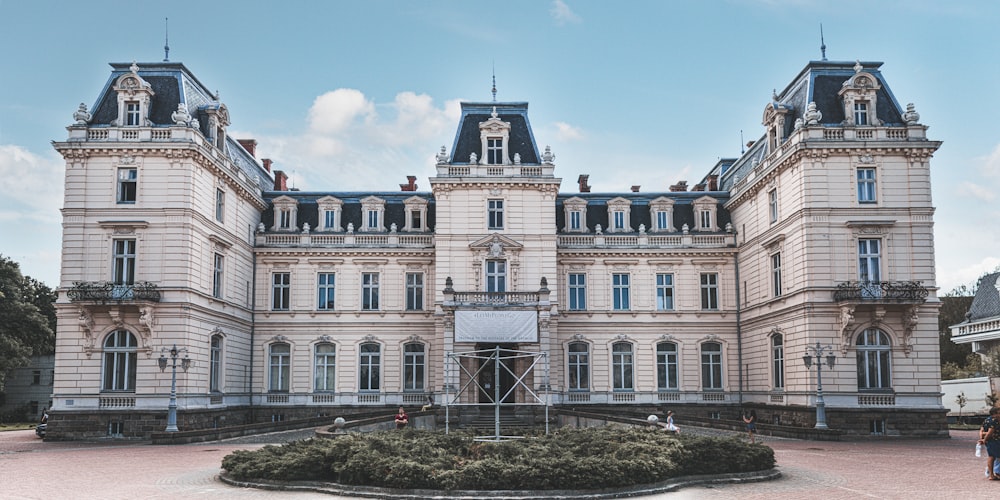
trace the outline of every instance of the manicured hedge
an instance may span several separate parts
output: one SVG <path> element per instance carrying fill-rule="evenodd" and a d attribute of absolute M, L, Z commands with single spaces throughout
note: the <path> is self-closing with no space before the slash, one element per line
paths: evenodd
<path fill-rule="evenodd" d="M 653 483 L 680 476 L 768 470 L 775 465 L 773 450 L 763 445 L 751 445 L 739 439 L 681 435 L 648 429 L 610 426 L 585 429 L 564 428 L 548 436 L 542 435 L 497 443 L 473 441 L 471 435 L 463 433 L 448 434 L 411 430 L 353 434 L 331 439 L 309 439 L 278 446 L 269 446 L 253 451 L 237 451 L 223 458 L 222 467 L 236 480 L 313 480 L 355 485 L 415 489 L 470 490 L 551 489 L 595 489 Z"/>

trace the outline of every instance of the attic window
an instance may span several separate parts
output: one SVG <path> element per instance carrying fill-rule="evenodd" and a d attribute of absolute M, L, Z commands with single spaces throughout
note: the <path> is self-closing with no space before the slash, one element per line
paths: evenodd
<path fill-rule="evenodd" d="M 587 201 L 579 197 L 575 197 L 564 201 L 564 213 L 566 222 L 564 227 L 564 231 L 569 232 L 587 232 L 588 230 L 586 223 L 587 205 Z"/>
<path fill-rule="evenodd" d="M 503 164 L 503 137 L 489 137 L 487 140 L 487 155 L 486 153 L 487 164 L 495 165 L 499 165 Z"/>
<path fill-rule="evenodd" d="M 139 101 L 127 101 L 125 104 L 125 126 L 140 126 L 140 105 Z"/>
<path fill-rule="evenodd" d="M 868 103 L 864 101 L 856 101 L 854 104 L 854 121 L 856 125 L 869 125 L 868 114 Z"/>

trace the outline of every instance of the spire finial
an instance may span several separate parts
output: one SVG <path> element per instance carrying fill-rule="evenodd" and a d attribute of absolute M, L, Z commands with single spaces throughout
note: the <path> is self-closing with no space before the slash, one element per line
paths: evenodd
<path fill-rule="evenodd" d="M 826 47 L 823 33 L 823 29 L 822 22 L 820 26 L 821 32 L 821 53 L 822 61 L 827 61 L 826 52 Z"/>
<path fill-rule="evenodd" d="M 741 128 L 740 133 L 740 134 L 741 155 L 745 153 L 745 145 L 743 133 L 743 131 Z"/>
<path fill-rule="evenodd" d="M 168 38 L 169 32 L 168 18 L 165 16 L 165 47 L 164 45 L 165 56 L 163 62 L 169 62 L 169 42 Z"/>
<path fill-rule="evenodd" d="M 493 64 L 492 79 L 492 98 L 493 102 L 496 102 L 496 98 L 497 90 L 496 86 L 495 69 L 495 60 Z"/>

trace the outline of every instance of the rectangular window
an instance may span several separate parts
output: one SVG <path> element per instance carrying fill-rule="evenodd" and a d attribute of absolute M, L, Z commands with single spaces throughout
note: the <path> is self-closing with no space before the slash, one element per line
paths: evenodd
<path fill-rule="evenodd" d="M 771 256 L 771 267 L 772 289 L 772 293 L 773 297 L 780 297 L 782 294 L 781 271 L 781 253 L 776 253 Z"/>
<path fill-rule="evenodd" d="M 379 310 L 379 273 L 362 273 L 362 310 L 370 311 Z"/>
<path fill-rule="evenodd" d="M 626 226 L 625 217 L 625 211 L 613 211 L 612 230 L 620 231 L 624 230 Z"/>
<path fill-rule="evenodd" d="M 664 231 L 668 230 L 669 226 L 669 221 L 668 212 L 664 211 L 656 211 L 656 229 L 660 231 Z"/>
<path fill-rule="evenodd" d="M 276 273 L 272 274 L 272 310 L 279 311 L 288 310 L 290 302 L 290 273 L 285 272 L 283 273 Z"/>
<path fill-rule="evenodd" d="M 33 370 L 32 375 L 32 385 L 40 385 L 41 383 L 41 370 Z"/>
<path fill-rule="evenodd" d="M 674 310 L 674 304 L 673 274 L 656 274 L 656 292 L 657 310 Z"/>
<path fill-rule="evenodd" d="M 881 240 L 877 239 L 860 239 L 858 242 L 858 266 L 859 280 L 861 283 L 862 298 L 878 298 L 882 296 L 880 269 L 880 253 Z"/>
<path fill-rule="evenodd" d="M 633 377 L 633 370 L 634 366 L 632 344 L 625 342 L 616 342 L 612 347 L 613 391 L 629 391 L 634 390 Z"/>
<path fill-rule="evenodd" d="M 629 289 L 630 275 L 622 273 L 624 274 L 613 274 L 612 278 L 613 292 L 613 310 L 630 310 L 630 293 Z"/>
<path fill-rule="evenodd" d="M 404 347 L 403 391 L 424 391 L 425 365 L 425 353 L 424 344 L 416 343 L 407 343 Z"/>
<path fill-rule="evenodd" d="M 222 337 L 218 335 L 213 335 L 210 344 L 210 376 L 209 383 L 211 392 L 219 392 L 221 387 L 222 359 Z"/>
<path fill-rule="evenodd" d="M 422 213 L 420 210 L 410 210 L 410 229 L 416 231 L 423 230 Z"/>
<path fill-rule="evenodd" d="M 213 275 L 213 297 L 223 299 L 224 281 L 224 256 L 219 253 L 214 254 Z"/>
<path fill-rule="evenodd" d="M 406 273 L 406 310 L 415 311 L 423 310 L 424 292 L 424 277 L 423 273 Z"/>
<path fill-rule="evenodd" d="M 722 355 L 721 344 L 714 342 L 707 342 L 701 346 L 702 384 L 702 390 L 720 390 L 723 388 L 722 381 Z"/>
<path fill-rule="evenodd" d="M 783 341 L 782 335 L 778 334 L 772 337 L 772 358 L 773 388 L 776 389 L 784 389 L 784 364 Z"/>
<path fill-rule="evenodd" d="M 487 164 L 496 165 L 503 165 L 503 142 L 501 137 L 491 137 L 487 139 Z"/>
<path fill-rule="evenodd" d="M 588 344 L 580 342 L 574 342 L 569 345 L 568 362 L 569 373 L 567 386 L 570 391 L 589 391 L 589 359 Z"/>
<path fill-rule="evenodd" d="M 570 230 L 581 230 L 581 218 L 582 214 L 578 211 L 569 211 L 570 219 Z"/>
<path fill-rule="evenodd" d="M 658 390 L 678 390 L 678 372 L 677 345 L 669 342 L 663 342 L 656 345 L 657 379 L 657 386 Z"/>
<path fill-rule="evenodd" d="M 137 194 L 137 168 L 118 168 L 117 193 L 117 203 L 122 204 L 131 204 L 136 202 Z"/>
<path fill-rule="evenodd" d="M 495 230 L 499 230 L 504 228 L 504 213 L 503 200 L 493 199 L 488 200 L 488 229 Z"/>
<path fill-rule="evenodd" d="M 578 273 L 572 273 L 568 275 L 569 306 L 569 310 L 586 310 L 586 274 Z"/>
<path fill-rule="evenodd" d="M 380 229 L 379 220 L 379 210 L 367 210 L 367 229 L 372 231 Z"/>
<path fill-rule="evenodd" d="M 314 391 L 321 392 L 335 391 L 336 351 L 336 345 L 328 343 L 321 343 L 316 345 L 315 350 Z"/>
<path fill-rule="evenodd" d="M 288 392 L 290 385 L 290 344 L 278 343 L 280 344 L 272 344 L 269 348 L 269 392 Z"/>
<path fill-rule="evenodd" d="M 125 126 L 140 126 L 140 103 L 137 101 L 127 101 L 125 104 Z"/>
<path fill-rule="evenodd" d="M 360 346 L 359 379 L 359 390 L 364 391 L 380 391 L 380 345 L 373 343 L 365 343 Z"/>
<path fill-rule="evenodd" d="M 708 210 L 701 210 L 700 213 L 700 229 L 706 230 L 710 230 L 713 226 L 712 221 L 712 212 Z"/>
<path fill-rule="evenodd" d="M 868 106 L 867 102 L 855 102 L 854 107 L 854 117 L 855 125 L 869 125 L 868 112 Z"/>
<path fill-rule="evenodd" d="M 778 218 L 778 204 L 777 193 L 776 189 L 768 192 L 769 219 L 771 223 L 777 222 Z"/>
<path fill-rule="evenodd" d="M 319 273 L 317 277 L 318 294 L 317 309 L 322 310 L 335 310 L 335 291 L 336 277 L 335 273 Z"/>
<path fill-rule="evenodd" d="M 132 239 L 117 239 L 113 241 L 113 283 L 117 285 L 130 285 L 134 283 L 136 262 L 136 240 Z"/>
<path fill-rule="evenodd" d="M 324 210 L 324 228 L 329 230 L 333 230 L 337 228 L 337 212 L 334 210 Z"/>
<path fill-rule="evenodd" d="M 225 208 L 225 192 L 221 189 L 217 189 L 216 196 L 216 210 L 215 217 L 218 222 L 224 222 Z"/>
<path fill-rule="evenodd" d="M 286 209 L 279 209 L 279 229 L 291 229 L 291 212 Z"/>
<path fill-rule="evenodd" d="M 701 292 L 701 310 L 717 310 L 719 306 L 718 301 L 718 275 L 715 273 L 702 273 L 700 276 Z"/>
<path fill-rule="evenodd" d="M 487 292 L 506 292 L 506 261 L 502 260 L 486 260 L 486 276 Z"/>
<path fill-rule="evenodd" d="M 857 171 L 857 193 L 859 203 L 877 203 L 876 190 L 876 172 L 874 168 L 859 168 Z"/>

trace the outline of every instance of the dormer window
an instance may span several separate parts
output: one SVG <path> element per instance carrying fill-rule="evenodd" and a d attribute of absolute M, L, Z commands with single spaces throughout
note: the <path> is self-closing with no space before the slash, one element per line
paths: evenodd
<path fill-rule="evenodd" d="M 385 232 L 384 222 L 385 202 L 382 198 L 370 196 L 361 200 L 362 206 L 362 213 L 364 218 L 361 230 L 365 232 Z"/>
<path fill-rule="evenodd" d="M 125 115 L 124 126 L 140 126 L 140 105 L 138 101 L 127 101 L 125 104 Z"/>
<path fill-rule="evenodd" d="M 122 75 L 117 79 L 114 85 L 114 90 L 117 94 L 118 113 L 116 119 L 112 122 L 112 126 L 125 126 L 129 127 L 150 126 L 149 116 L 151 99 L 154 95 L 150 85 L 138 75 L 138 67 L 134 62 L 130 67 L 130 72 Z"/>
<path fill-rule="evenodd" d="M 868 103 L 863 101 L 854 103 L 854 121 L 855 125 L 869 125 L 868 114 Z"/>
<path fill-rule="evenodd" d="M 877 117 L 877 95 L 881 86 L 873 74 L 863 71 L 863 66 L 858 62 L 854 67 L 855 73 L 852 77 L 845 81 L 841 89 L 838 93 L 843 102 L 845 119 L 843 124 L 851 126 L 880 126 L 881 122 Z"/>
<path fill-rule="evenodd" d="M 564 231 L 569 232 L 588 232 L 588 228 L 586 224 L 587 210 L 587 200 L 578 197 L 575 197 L 565 200 L 563 204 L 564 210 L 565 222 Z"/>
<path fill-rule="evenodd" d="M 713 198 L 709 196 L 704 196 L 692 202 L 696 219 L 696 230 L 700 231 L 711 232 L 718 231 L 717 212 L 717 201 Z"/>
<path fill-rule="evenodd" d="M 651 232 L 671 232 L 675 231 L 673 224 L 673 210 L 674 200 L 664 197 L 660 197 L 650 201 L 651 221 L 652 225 Z"/>
<path fill-rule="evenodd" d="M 274 218 L 272 228 L 273 231 L 291 231 L 297 229 L 297 200 L 287 196 L 280 196 L 273 201 Z"/>
<path fill-rule="evenodd" d="M 317 200 L 317 204 L 319 213 L 319 223 L 317 229 L 319 231 L 342 231 L 341 225 L 342 201 L 332 196 L 326 196 Z"/>
<path fill-rule="evenodd" d="M 619 197 L 608 201 L 609 223 L 608 232 L 631 232 L 630 221 L 630 214 L 631 202 L 623 198 Z"/>
<path fill-rule="evenodd" d="M 492 111 L 491 116 L 487 121 L 479 123 L 480 135 L 482 147 L 481 153 L 482 163 L 493 165 L 506 165 L 510 163 L 509 146 L 509 140 L 511 127 L 511 123 L 503 121 L 499 118 L 495 106 Z"/>
<path fill-rule="evenodd" d="M 426 231 L 425 225 L 427 217 L 427 211 L 428 201 L 422 198 L 415 196 L 404 201 L 406 218 L 403 231 Z"/>
<path fill-rule="evenodd" d="M 487 164 L 496 165 L 501 165 L 504 163 L 503 158 L 503 139 L 500 137 L 491 137 L 487 139 L 487 155 L 486 153 Z"/>

